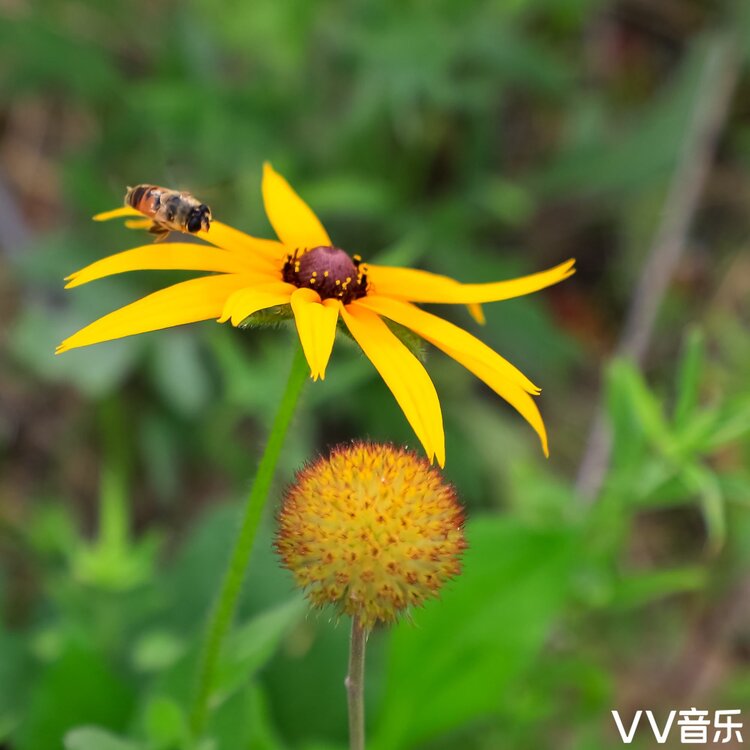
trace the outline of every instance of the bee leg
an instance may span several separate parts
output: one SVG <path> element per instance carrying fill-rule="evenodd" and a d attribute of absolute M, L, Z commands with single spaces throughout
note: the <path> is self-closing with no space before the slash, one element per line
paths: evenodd
<path fill-rule="evenodd" d="M 154 242 L 160 242 L 164 240 L 169 234 L 170 230 L 163 225 L 157 222 L 154 222 L 149 229 L 149 233 L 154 234 L 155 236 Z"/>

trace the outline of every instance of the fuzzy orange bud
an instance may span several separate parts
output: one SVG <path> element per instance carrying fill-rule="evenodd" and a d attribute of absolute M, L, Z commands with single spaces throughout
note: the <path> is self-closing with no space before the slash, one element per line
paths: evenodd
<path fill-rule="evenodd" d="M 331 603 L 347 614 L 358 617 L 362 626 L 369 629 L 378 622 L 393 622 L 406 608 L 423 605 L 424 601 L 437 595 L 444 582 L 460 573 L 460 557 L 466 546 L 463 530 L 463 513 L 453 488 L 426 459 L 402 448 L 374 443 L 360 442 L 335 448 L 327 458 L 321 458 L 299 472 L 286 494 L 280 511 L 276 547 L 284 563 L 316 607 Z"/>

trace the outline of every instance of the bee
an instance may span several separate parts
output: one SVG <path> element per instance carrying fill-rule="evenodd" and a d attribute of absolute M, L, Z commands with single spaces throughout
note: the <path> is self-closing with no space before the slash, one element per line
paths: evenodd
<path fill-rule="evenodd" d="M 189 233 L 196 233 L 202 229 L 208 232 L 212 218 L 210 208 L 202 203 L 189 193 L 169 189 L 153 185 L 141 184 L 134 187 L 128 187 L 124 201 L 125 205 L 130 206 L 154 221 L 148 231 L 155 235 L 157 242 L 166 238 L 171 230 Z"/>

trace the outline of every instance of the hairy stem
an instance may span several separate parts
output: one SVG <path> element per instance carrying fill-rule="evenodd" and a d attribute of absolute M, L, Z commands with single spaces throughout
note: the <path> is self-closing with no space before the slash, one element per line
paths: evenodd
<path fill-rule="evenodd" d="M 215 605 L 209 620 L 199 667 L 198 684 L 190 716 L 191 735 L 195 738 L 200 736 L 205 726 L 217 667 L 223 644 L 231 626 L 252 550 L 280 453 L 303 386 L 310 372 L 301 347 L 297 347 L 286 386 L 253 484 L 245 505 L 241 524 Z"/>
<path fill-rule="evenodd" d="M 345 681 L 348 701 L 350 746 L 350 750 L 364 750 L 365 746 L 364 699 L 364 681 L 367 632 L 360 624 L 359 619 L 355 616 L 352 621 L 348 674 Z"/>

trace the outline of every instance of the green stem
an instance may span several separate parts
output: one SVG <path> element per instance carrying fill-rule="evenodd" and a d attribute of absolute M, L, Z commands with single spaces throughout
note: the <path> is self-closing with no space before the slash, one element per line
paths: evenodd
<path fill-rule="evenodd" d="M 365 750 L 365 736 L 364 681 L 367 632 L 360 624 L 359 619 L 355 616 L 352 621 L 348 674 L 345 681 L 348 701 L 350 750 Z"/>
<path fill-rule="evenodd" d="M 130 520 L 128 496 L 128 466 L 127 447 L 125 437 L 127 433 L 122 403 L 116 395 L 100 404 L 100 419 L 103 435 L 103 449 L 104 453 L 100 476 L 100 507 L 98 543 L 100 547 L 109 551 L 120 551 L 126 547 L 130 532 Z"/>
<path fill-rule="evenodd" d="M 240 528 L 208 626 L 198 673 L 198 687 L 193 703 L 190 718 L 190 725 L 193 738 L 199 737 L 205 726 L 217 667 L 223 644 L 232 623 L 251 553 L 282 447 L 303 386 L 310 372 L 301 347 L 297 347 L 284 393 L 274 420 L 270 434 L 245 506 Z"/>

